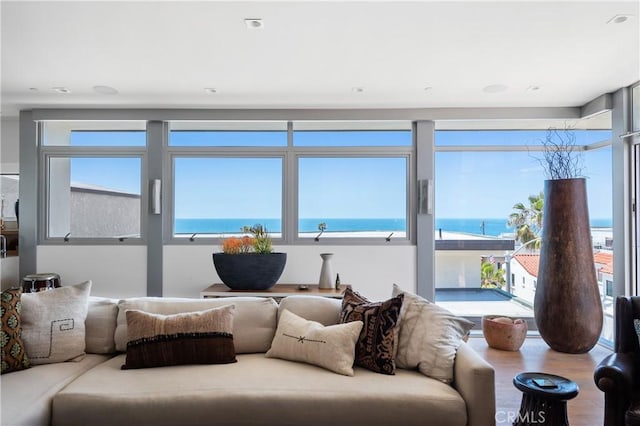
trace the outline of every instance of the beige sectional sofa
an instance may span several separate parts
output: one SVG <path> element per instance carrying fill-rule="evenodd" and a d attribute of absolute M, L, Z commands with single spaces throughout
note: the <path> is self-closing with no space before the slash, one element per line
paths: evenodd
<path fill-rule="evenodd" d="M 271 299 L 257 298 L 184 299 L 147 297 L 115 301 L 93 299 L 90 303 L 86 326 L 87 355 L 81 361 L 42 365 L 3 375 L 1 379 L 2 425 L 301 425 L 475 425 L 482 426 L 495 424 L 494 369 L 464 343 L 457 350 L 454 367 L 454 381 L 450 384 L 428 377 L 416 370 L 397 369 L 395 375 L 379 374 L 356 366 L 354 376 L 341 375 L 314 365 L 265 357 L 275 334 L 279 316 L 285 309 L 307 319 L 329 325 L 339 323 L 340 301 L 321 297 L 297 296 L 283 299 L 279 305 Z M 186 365 L 145 369 L 123 370 L 127 338 L 126 310 L 134 309 L 168 315 L 176 313 L 197 311 L 234 304 L 233 338 L 237 357 L 236 363 L 208 365 Z"/>

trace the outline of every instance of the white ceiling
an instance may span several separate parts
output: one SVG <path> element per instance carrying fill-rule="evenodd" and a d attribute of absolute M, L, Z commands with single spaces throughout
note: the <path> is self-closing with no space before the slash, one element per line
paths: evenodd
<path fill-rule="evenodd" d="M 387 108 L 580 106 L 598 96 L 640 80 L 640 1 L 525 1 L 299 2 L 85 1 L 1 1 L 2 116 L 15 115 L 18 109 L 37 107 L 267 108 Z M 263 18 L 264 29 L 247 29 L 245 18 Z M 107 95 L 94 92 L 96 84 L 116 88 L 119 94 Z M 616 15 L 630 15 L 625 24 L 606 23 Z M 484 86 L 505 85 L 505 92 L 485 93 Z M 66 87 L 72 93 L 60 94 L 51 88 Z M 208 94 L 204 88 L 216 88 L 218 93 Z"/>

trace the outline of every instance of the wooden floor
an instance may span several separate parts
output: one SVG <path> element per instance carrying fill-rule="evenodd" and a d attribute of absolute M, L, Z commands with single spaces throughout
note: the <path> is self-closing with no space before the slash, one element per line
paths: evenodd
<path fill-rule="evenodd" d="M 597 389 L 593 380 L 594 367 L 611 351 L 597 344 L 588 354 L 573 355 L 561 353 L 551 350 L 540 337 L 528 337 L 525 343 L 519 352 L 501 351 L 488 347 L 482 336 L 469 338 L 469 344 L 485 359 L 495 368 L 496 391 L 496 425 L 503 425 L 511 424 L 506 419 L 509 414 L 516 415 L 520 407 L 522 393 L 515 388 L 512 382 L 513 377 L 520 372 L 530 371 L 550 373 L 562 376 L 575 381 L 579 387 L 579 396 L 567 402 L 570 426 L 595 426 L 603 424 L 604 412 L 604 398 L 602 392 Z"/>

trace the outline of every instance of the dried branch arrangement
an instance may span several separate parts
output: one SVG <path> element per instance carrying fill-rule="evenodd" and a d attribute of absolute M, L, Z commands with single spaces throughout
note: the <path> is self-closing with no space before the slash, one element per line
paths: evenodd
<path fill-rule="evenodd" d="M 551 180 L 562 179 L 570 179 L 582 176 L 583 168 L 583 157 L 582 153 L 576 145 L 576 137 L 573 129 L 569 128 L 561 129 L 549 128 L 542 143 L 544 147 L 543 158 L 539 160 L 545 171 L 546 177 Z"/>

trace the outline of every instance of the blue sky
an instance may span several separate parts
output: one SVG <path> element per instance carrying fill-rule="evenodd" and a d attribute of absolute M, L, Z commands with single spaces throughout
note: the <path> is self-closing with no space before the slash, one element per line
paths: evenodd
<path fill-rule="evenodd" d="M 527 203 L 528 196 L 543 191 L 545 176 L 539 160 L 542 156 L 542 152 L 519 151 L 515 152 L 465 152 L 436 152 L 435 193 L 436 218 L 496 218 L 507 217 L 513 211 L 512 206 L 519 202 Z M 584 174 L 587 179 L 587 186 L 590 215 L 592 219 L 612 218 L 611 181 L 611 147 L 601 149 L 584 152 Z M 528 145 L 539 145 L 546 131 L 498 131 L 488 132 L 456 131 L 456 132 L 436 132 L 436 144 L 440 146 L 447 145 L 514 145 L 518 143 Z M 607 139 L 611 132 L 577 132 L 577 143 L 591 143 Z"/>
<path fill-rule="evenodd" d="M 516 202 L 526 202 L 528 195 L 541 192 L 545 178 L 538 160 L 542 153 L 522 151 L 518 152 L 436 152 L 436 218 L 507 218 Z M 243 159 L 231 158 L 177 158 L 175 163 L 176 185 L 175 190 L 176 218 L 214 218 L 237 217 L 272 218 L 281 215 L 283 163 L 277 158 Z M 406 201 L 406 160 L 402 158 L 347 158 L 333 159 L 305 157 L 300 159 L 300 217 L 387 218 L 404 217 Z M 136 158 L 101 159 L 91 158 L 75 158 L 72 162 L 72 180 L 140 194 L 141 181 L 140 160 Z M 584 160 L 591 219 L 611 218 L 611 147 L 585 152 Z M 454 131 L 436 133 L 436 145 L 510 145 L 515 144 L 538 145 L 545 131 L 496 131 L 488 132 Z M 87 146 L 104 144 L 109 132 L 78 132 L 73 145 Z M 144 132 L 117 133 L 121 145 L 144 146 Z M 578 143 L 590 143 L 608 138 L 609 132 L 578 132 Z M 350 140 L 361 141 L 365 132 L 330 132 L 330 144 L 345 145 L 338 135 L 347 134 Z M 313 146 L 319 144 L 319 132 L 306 132 L 296 141 L 301 145 Z M 281 132 L 268 132 L 270 144 L 281 144 Z M 199 138 L 203 133 L 185 131 L 182 137 Z M 393 141 L 395 145 L 406 144 L 406 135 Z"/>

